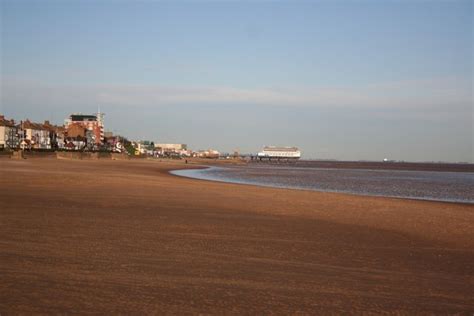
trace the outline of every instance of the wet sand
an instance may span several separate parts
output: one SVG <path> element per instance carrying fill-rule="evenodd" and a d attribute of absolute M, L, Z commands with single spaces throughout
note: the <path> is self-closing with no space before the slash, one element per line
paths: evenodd
<path fill-rule="evenodd" d="M 0 314 L 58 313 L 79 314 L 89 313 L 110 314 L 199 314 L 295 314 L 400 313 L 473 314 L 474 308 L 474 207 L 470 205 L 396 199 L 268 188 L 205 181 L 175 177 L 166 173 L 171 169 L 191 167 L 180 162 L 128 161 L 81 161 L 46 159 L 0 160 Z"/>
<path fill-rule="evenodd" d="M 364 161 L 338 161 L 306 160 L 298 160 L 300 161 L 288 162 L 284 162 L 280 163 L 276 161 L 271 162 L 265 161 L 261 162 L 257 161 L 252 161 L 252 165 L 262 165 L 281 166 L 285 167 L 289 164 L 294 166 L 303 167 L 339 169 L 355 169 L 378 170 L 400 170 L 423 171 L 452 172 L 474 172 L 474 164 L 470 163 L 451 163 L 407 162 L 391 162 L 393 161 L 386 162 Z"/>

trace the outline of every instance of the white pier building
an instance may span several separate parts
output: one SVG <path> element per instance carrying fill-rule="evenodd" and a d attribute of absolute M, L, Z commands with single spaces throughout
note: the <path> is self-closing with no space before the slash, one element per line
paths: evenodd
<path fill-rule="evenodd" d="M 296 147 L 285 147 L 269 146 L 265 146 L 262 151 L 257 154 L 258 159 L 260 160 L 265 159 L 269 159 L 269 160 L 273 159 L 277 160 L 284 159 L 297 159 L 301 158 L 301 154 L 300 150 Z"/>

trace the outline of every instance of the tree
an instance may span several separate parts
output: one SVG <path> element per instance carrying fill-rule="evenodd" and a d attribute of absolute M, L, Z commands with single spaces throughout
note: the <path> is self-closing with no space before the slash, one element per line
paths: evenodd
<path fill-rule="evenodd" d="M 134 155 L 135 153 L 135 149 L 133 145 L 129 142 L 127 142 L 124 146 L 124 147 L 128 153 L 130 155 Z"/>

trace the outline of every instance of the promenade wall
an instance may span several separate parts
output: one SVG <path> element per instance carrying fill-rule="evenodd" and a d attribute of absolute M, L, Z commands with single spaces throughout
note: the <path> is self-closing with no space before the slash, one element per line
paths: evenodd
<path fill-rule="evenodd" d="M 103 152 L 56 152 L 55 157 L 59 159 L 66 159 L 87 160 L 109 159 L 112 157 L 111 153 Z"/>
<path fill-rule="evenodd" d="M 111 153 L 111 159 L 114 160 L 129 160 L 130 158 L 131 157 L 125 154 L 119 153 Z"/>
<path fill-rule="evenodd" d="M 45 158 L 52 159 L 56 158 L 56 152 L 52 151 L 24 151 L 23 153 L 23 157 L 27 159 L 36 158 Z"/>

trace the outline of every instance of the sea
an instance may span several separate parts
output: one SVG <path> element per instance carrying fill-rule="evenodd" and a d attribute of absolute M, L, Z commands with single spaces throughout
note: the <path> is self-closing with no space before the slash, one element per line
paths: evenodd
<path fill-rule="evenodd" d="M 307 163 L 302 165 L 286 165 L 258 164 L 252 164 L 223 167 L 211 167 L 204 169 L 192 169 L 171 171 L 175 175 L 205 180 L 273 187 L 306 190 L 346 193 L 358 195 L 377 196 L 452 202 L 474 204 L 474 172 L 470 171 L 459 172 L 424 170 L 387 170 L 379 168 L 370 169 L 352 168 L 324 168 Z"/>

